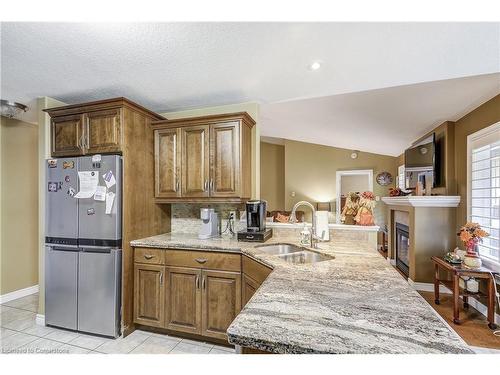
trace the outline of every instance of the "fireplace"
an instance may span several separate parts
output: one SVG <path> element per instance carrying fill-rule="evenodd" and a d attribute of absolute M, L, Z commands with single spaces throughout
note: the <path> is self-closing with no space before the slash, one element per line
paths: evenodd
<path fill-rule="evenodd" d="M 404 274 L 408 277 L 409 275 L 409 230 L 408 226 L 400 223 L 396 223 L 395 253 L 396 257 L 396 267 Z"/>

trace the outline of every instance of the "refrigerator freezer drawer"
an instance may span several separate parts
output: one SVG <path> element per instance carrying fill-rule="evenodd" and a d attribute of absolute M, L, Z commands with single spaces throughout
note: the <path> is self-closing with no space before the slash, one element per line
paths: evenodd
<path fill-rule="evenodd" d="M 77 287 L 78 255 L 77 248 L 51 246 L 47 246 L 45 252 L 45 320 L 46 324 L 64 328 L 77 330 Z"/>
<path fill-rule="evenodd" d="M 116 337 L 120 335 L 120 326 L 121 322 L 120 315 L 121 287 L 121 250 L 109 250 L 87 249 L 83 248 L 83 251 L 79 252 L 78 281 L 78 331 L 85 332 L 108 336 Z"/>

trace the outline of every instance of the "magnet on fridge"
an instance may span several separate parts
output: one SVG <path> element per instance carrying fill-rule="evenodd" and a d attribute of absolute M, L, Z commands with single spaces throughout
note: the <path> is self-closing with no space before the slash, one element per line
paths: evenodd
<path fill-rule="evenodd" d="M 92 167 L 97 169 L 101 168 L 101 155 L 99 154 L 95 155 L 93 155 L 91 160 L 92 162 Z"/>
<path fill-rule="evenodd" d="M 49 168 L 57 168 L 57 159 L 48 159 L 47 162 Z"/>
<path fill-rule="evenodd" d="M 65 182 L 70 182 L 70 176 L 66 175 L 65 178 Z"/>
<path fill-rule="evenodd" d="M 48 182 L 48 192 L 57 192 L 58 188 L 57 190 L 58 184 L 55 182 Z"/>
<path fill-rule="evenodd" d="M 71 187 L 70 186 L 67 192 L 67 194 L 71 197 L 73 197 L 76 193 L 75 189 Z"/>
<path fill-rule="evenodd" d="M 87 215 L 94 215 L 95 213 L 95 212 L 94 208 L 90 208 L 88 209 L 87 210 Z"/>
<path fill-rule="evenodd" d="M 63 161 L 63 169 L 74 169 L 74 161 Z"/>

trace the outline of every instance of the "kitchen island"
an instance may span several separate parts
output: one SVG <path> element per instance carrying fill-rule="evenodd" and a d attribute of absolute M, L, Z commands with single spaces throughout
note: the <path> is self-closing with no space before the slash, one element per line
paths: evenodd
<path fill-rule="evenodd" d="M 130 242 L 132 246 L 167 249 L 186 249 L 238 253 L 244 254 L 272 267 L 272 272 L 227 329 L 228 342 L 241 347 L 277 353 L 472 353 L 465 342 L 447 325 L 418 293 L 410 287 L 400 274 L 367 243 L 334 237 L 330 242 L 320 243 L 318 252 L 332 256 L 331 260 L 310 264 L 290 264 L 274 255 L 266 254 L 257 247 L 262 244 L 239 242 L 233 239 L 223 239 L 200 240 L 194 235 L 178 235 L 169 233 Z M 298 244 L 295 231 L 289 231 L 294 235 L 273 237 L 265 244 L 282 242 Z"/>

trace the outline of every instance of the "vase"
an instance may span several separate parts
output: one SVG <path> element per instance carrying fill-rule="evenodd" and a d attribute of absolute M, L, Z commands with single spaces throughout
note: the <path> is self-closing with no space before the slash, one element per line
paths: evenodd
<path fill-rule="evenodd" d="M 469 253 L 467 253 L 464 258 L 464 263 L 467 267 L 472 268 L 479 268 L 482 266 L 482 262 L 481 258 L 477 255 L 473 255 Z"/>

